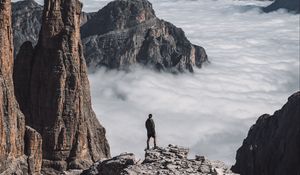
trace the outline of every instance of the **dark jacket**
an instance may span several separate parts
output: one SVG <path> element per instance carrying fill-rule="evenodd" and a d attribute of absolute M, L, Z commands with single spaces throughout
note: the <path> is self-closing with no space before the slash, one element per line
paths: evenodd
<path fill-rule="evenodd" d="M 155 135 L 155 125 L 153 119 L 149 118 L 146 120 L 146 121 L 145 125 L 147 130 L 147 134 L 150 135 Z"/>

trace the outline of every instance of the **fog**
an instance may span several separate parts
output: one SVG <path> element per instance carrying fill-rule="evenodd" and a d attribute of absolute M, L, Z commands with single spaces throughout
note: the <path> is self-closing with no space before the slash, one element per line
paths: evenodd
<path fill-rule="evenodd" d="M 93 107 L 101 123 L 107 129 L 107 137 L 111 147 L 112 156 L 125 152 L 132 152 L 142 159 L 146 145 L 146 132 L 144 124 L 148 114 L 152 113 L 156 126 L 159 146 L 165 146 L 170 143 L 190 148 L 191 157 L 197 154 L 206 156 L 211 159 L 224 161 L 228 164 L 234 164 L 236 151 L 246 136 L 249 129 L 259 116 L 265 113 L 271 114 L 276 110 L 280 109 L 290 95 L 299 89 L 299 15 L 289 14 L 283 10 L 267 14 L 261 13 L 258 7 L 270 4 L 270 2 L 223 0 L 151 0 L 157 16 L 170 22 L 183 29 L 191 42 L 203 46 L 206 50 L 211 63 L 206 65 L 201 69 L 196 69 L 194 74 L 173 75 L 168 73 L 158 73 L 139 66 L 132 67 L 131 72 L 101 70 L 89 75 L 91 88 Z M 86 0 L 84 4 L 84 11 L 96 11 L 110 1 Z"/>
<path fill-rule="evenodd" d="M 259 116 L 265 113 L 271 114 L 276 110 L 280 109 L 290 95 L 299 89 L 299 15 L 293 15 L 283 11 L 266 14 L 259 11 L 258 6 L 265 6 L 271 2 L 221 0 L 217 1 L 209 0 L 193 1 L 175 0 L 154 0 L 152 1 L 157 16 L 173 23 L 184 30 L 191 42 L 202 46 L 206 49 L 211 63 L 206 65 L 201 69 L 196 69 L 194 74 L 173 75 L 166 73 L 159 73 L 137 66 L 132 68 L 131 72 L 101 70 L 90 75 L 91 88 L 93 105 L 99 119 L 107 130 L 107 135 L 113 156 L 123 152 L 132 152 L 142 159 L 146 145 L 146 132 L 144 123 L 149 113 L 153 114 L 157 130 L 159 146 L 165 146 L 170 143 L 190 148 L 191 157 L 197 154 L 206 156 L 211 159 L 224 161 L 228 164 L 233 164 L 236 151 L 246 136 L 249 129 Z"/>

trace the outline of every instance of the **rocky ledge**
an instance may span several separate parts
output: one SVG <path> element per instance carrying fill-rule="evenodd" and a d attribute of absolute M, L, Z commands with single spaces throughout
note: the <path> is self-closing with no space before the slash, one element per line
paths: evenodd
<path fill-rule="evenodd" d="M 136 160 L 134 154 L 130 153 L 125 153 L 107 160 L 97 162 L 87 170 L 83 171 L 81 175 L 99 175 L 103 174 L 108 175 L 134 175 L 145 174 L 174 175 L 215 175 L 234 175 L 225 164 L 219 161 L 211 161 L 207 159 L 203 156 L 198 156 L 194 159 L 188 159 L 187 156 L 189 150 L 185 148 L 173 145 L 170 145 L 165 148 L 161 148 L 159 147 L 154 149 L 146 150 L 145 155 L 144 161 Z"/>

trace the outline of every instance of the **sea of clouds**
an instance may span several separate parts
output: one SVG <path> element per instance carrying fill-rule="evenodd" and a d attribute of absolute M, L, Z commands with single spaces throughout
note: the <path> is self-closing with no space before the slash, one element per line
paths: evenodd
<path fill-rule="evenodd" d="M 260 115 L 267 113 L 271 114 L 276 110 L 280 109 L 290 95 L 299 89 L 299 15 L 295 15 L 282 11 L 265 14 L 260 12 L 258 6 L 267 6 L 270 2 L 249 1 L 217 0 L 151 0 L 157 16 L 173 23 L 184 30 L 191 42 L 202 46 L 206 49 L 211 63 L 191 74 L 174 75 L 166 73 L 159 73 L 139 67 L 133 68 L 131 72 L 101 70 L 89 75 L 94 109 L 101 122 L 107 129 L 107 135 L 113 156 L 123 152 L 134 152 L 142 159 L 146 145 L 146 132 L 144 123 L 149 113 L 153 113 L 156 126 L 159 146 L 165 146 L 170 143 L 176 144 L 190 148 L 191 156 L 195 154 L 204 155 L 211 159 L 221 160 L 233 165 L 236 151 L 241 145 L 250 127 Z M 108 1 L 102 1 L 103 6 Z"/>
<path fill-rule="evenodd" d="M 132 152 L 142 159 L 146 145 L 146 132 L 144 123 L 149 113 L 153 114 L 158 136 L 158 146 L 165 146 L 170 143 L 176 144 L 190 148 L 191 156 L 195 154 L 204 155 L 211 159 L 220 160 L 233 165 L 236 151 L 241 145 L 250 127 L 260 115 L 267 113 L 271 114 L 276 110 L 280 109 L 290 95 L 299 89 L 299 15 L 289 14 L 283 10 L 266 14 L 260 12 L 258 6 L 267 6 L 271 2 L 223 0 L 150 0 L 152 3 L 158 17 L 169 21 L 182 28 L 191 42 L 202 46 L 206 49 L 211 63 L 200 69 L 196 69 L 194 74 L 173 75 L 168 73 L 159 73 L 137 66 L 133 68 L 131 72 L 100 70 L 89 75 L 91 88 L 93 107 L 100 121 L 105 127 L 107 131 L 107 137 L 111 147 L 112 156 L 124 152 Z M 110 1 L 104 0 L 84 0 L 84 11 L 96 11 Z"/>

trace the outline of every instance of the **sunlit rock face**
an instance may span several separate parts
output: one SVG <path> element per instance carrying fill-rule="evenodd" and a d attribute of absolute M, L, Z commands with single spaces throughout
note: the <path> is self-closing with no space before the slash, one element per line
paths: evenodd
<path fill-rule="evenodd" d="M 11 168 L 14 161 L 22 156 L 24 152 L 24 141 L 23 141 L 25 130 L 25 124 L 24 117 L 20 110 L 14 95 L 14 91 L 12 75 L 13 67 L 13 40 L 12 36 L 11 19 L 11 0 L 1 0 L 0 3 L 0 166 L 0 173 L 4 172 L 7 168 Z"/>
<path fill-rule="evenodd" d="M 244 175 L 259 175 L 270 174 L 274 175 L 291 174 L 300 174 L 300 129 L 299 125 L 300 121 L 300 91 L 290 96 L 287 103 L 279 110 L 272 115 L 266 114 L 262 115 L 251 128 L 246 139 L 244 141 L 242 145 L 237 152 L 236 159 L 236 163 L 232 168 L 233 171 Z"/>
<path fill-rule="evenodd" d="M 193 72 L 193 66 L 201 67 L 202 63 L 207 61 L 207 55 L 202 47 L 191 44 L 186 37 L 182 29 L 178 28 L 172 24 L 163 20 L 157 18 L 150 2 L 146 0 L 117 0 L 110 3 L 94 15 L 86 24 L 82 26 L 81 31 L 84 47 L 84 52 L 88 65 L 91 69 L 103 66 L 114 69 L 126 69 L 131 65 L 139 63 L 159 70 L 176 71 L 188 71 Z"/>
<path fill-rule="evenodd" d="M 45 0 L 42 22 L 42 26 L 39 39 L 37 46 L 33 49 L 31 43 L 24 43 L 17 57 L 14 72 L 14 79 L 16 83 L 16 93 L 20 104 L 26 117 L 26 123 L 40 133 L 43 139 L 43 172 L 48 172 L 56 170 L 61 171 L 72 168 L 81 169 L 88 167 L 94 162 L 102 158 L 110 157 L 110 152 L 108 143 L 105 136 L 105 129 L 101 126 L 92 109 L 91 104 L 89 82 L 87 76 L 87 69 L 83 55 L 79 29 L 80 29 L 80 17 L 82 5 L 78 0 Z M 18 85 L 23 85 L 23 88 L 18 88 Z"/>
<path fill-rule="evenodd" d="M 275 11 L 279 9 L 285 9 L 292 12 L 299 13 L 300 13 L 300 1 L 298 0 L 275 0 L 272 4 L 262 9 L 266 12 L 270 12 Z"/>

